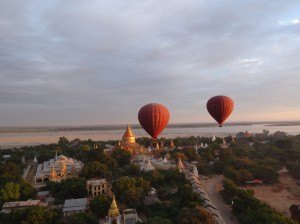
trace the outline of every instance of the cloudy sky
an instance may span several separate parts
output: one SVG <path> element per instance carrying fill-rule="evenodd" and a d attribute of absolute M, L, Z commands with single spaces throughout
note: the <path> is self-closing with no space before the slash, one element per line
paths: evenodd
<path fill-rule="evenodd" d="M 235 110 L 228 121 L 300 120 L 300 0 L 247 0 L 243 1 L 159 0 L 74 0 L 70 1 L 62 0 L 0 0 L 0 126 L 29 125 L 65 125 L 137 123 L 137 114 L 140 107 L 151 102 L 158 102 L 167 106 L 171 113 L 171 123 L 190 122 L 208 122 L 212 121 L 206 110 L 206 100 L 215 95 L 229 95 L 235 102 Z"/>

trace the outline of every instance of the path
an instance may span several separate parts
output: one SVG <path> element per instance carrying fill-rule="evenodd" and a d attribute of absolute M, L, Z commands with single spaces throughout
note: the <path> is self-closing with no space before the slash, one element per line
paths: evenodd
<path fill-rule="evenodd" d="M 33 180 L 37 169 L 38 165 L 37 163 L 33 164 L 32 164 L 28 173 L 26 177 L 26 180 L 32 183 L 33 183 Z"/>
<path fill-rule="evenodd" d="M 231 210 L 231 206 L 227 205 L 224 201 L 222 197 L 219 192 L 220 192 L 221 185 L 222 181 L 222 176 L 220 175 L 216 175 L 211 178 L 212 179 L 204 180 L 200 180 L 201 184 L 204 186 L 207 193 L 213 202 L 217 207 L 219 212 L 220 213 L 227 224 L 238 224 L 238 222 L 236 218 L 232 215 Z M 232 221 L 231 219 L 232 217 Z"/>

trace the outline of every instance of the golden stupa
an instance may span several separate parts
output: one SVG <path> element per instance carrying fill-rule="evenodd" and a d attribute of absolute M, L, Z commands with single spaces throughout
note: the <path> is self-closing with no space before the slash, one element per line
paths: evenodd
<path fill-rule="evenodd" d="M 115 196 L 113 196 L 113 199 L 110 207 L 108 212 L 108 216 L 111 217 L 118 217 L 120 215 L 119 210 L 117 204 L 115 200 Z"/>
<path fill-rule="evenodd" d="M 122 138 L 122 141 L 118 143 L 118 148 L 121 148 L 128 151 L 133 154 L 140 154 L 149 152 L 145 149 L 145 148 L 141 146 L 137 143 L 133 132 L 131 128 L 130 124 L 128 124 L 125 132 Z"/>
<path fill-rule="evenodd" d="M 130 125 L 128 123 L 127 128 L 122 138 L 122 143 L 132 144 L 136 143 L 134 134 L 133 133 Z"/>

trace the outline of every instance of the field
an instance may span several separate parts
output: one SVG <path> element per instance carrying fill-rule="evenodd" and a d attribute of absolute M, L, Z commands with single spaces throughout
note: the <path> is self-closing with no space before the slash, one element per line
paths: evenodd
<path fill-rule="evenodd" d="M 285 168 L 279 171 L 280 176 L 279 179 L 279 183 L 272 185 L 249 186 L 248 186 L 243 189 L 251 189 L 255 192 L 255 196 L 260 200 L 269 204 L 273 208 L 283 213 L 288 217 L 290 217 L 290 213 L 289 208 L 292 204 L 300 204 L 300 185 L 297 185 L 296 180 L 291 177 L 288 172 Z"/>

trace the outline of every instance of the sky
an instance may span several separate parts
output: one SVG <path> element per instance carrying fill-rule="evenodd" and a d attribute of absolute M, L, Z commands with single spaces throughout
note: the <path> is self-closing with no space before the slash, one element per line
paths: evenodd
<path fill-rule="evenodd" d="M 154 102 L 163 104 L 170 109 L 171 116 L 170 123 L 190 123 L 213 122 L 206 109 L 207 100 L 216 95 L 227 95 L 235 101 L 235 108 L 228 122 L 243 121 L 271 121 L 300 120 L 300 0 L 229 0 L 225 1 L 179 0 L 110 0 L 71 0 L 0 0 L 0 126 L 61 125 L 92 125 L 138 123 L 137 115 L 139 110 L 143 105 Z"/>

